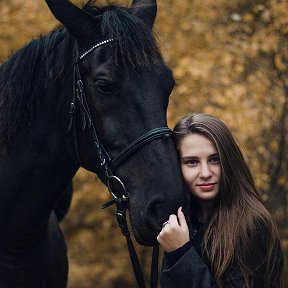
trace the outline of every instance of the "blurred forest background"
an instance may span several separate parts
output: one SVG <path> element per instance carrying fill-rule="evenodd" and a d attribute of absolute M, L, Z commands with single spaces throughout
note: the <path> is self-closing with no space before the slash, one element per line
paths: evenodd
<path fill-rule="evenodd" d="M 168 114 L 169 125 L 172 127 L 179 118 L 191 111 L 205 112 L 219 117 L 229 125 L 239 141 L 251 167 L 261 192 L 262 197 L 277 223 L 287 254 L 288 244 L 288 73 L 288 0 L 158 0 L 158 13 L 155 30 L 161 48 L 166 61 L 173 71 L 177 84 L 171 96 Z M 113 208 L 101 211 L 101 204 L 109 198 L 107 190 L 95 176 L 84 170 L 79 170 L 74 181 L 74 196 L 70 211 L 62 225 L 69 249 L 70 272 L 69 279 L 69 288 L 99 288 L 136 287 L 126 248 L 126 243 L 117 227 Z M 40 34 L 44 35 L 58 24 L 51 14 L 43 0 L 0 0 L 0 63 L 5 61 L 13 52 Z M 146 275 L 149 271 L 151 250 L 144 247 L 137 247 Z M 120 0 L 116 3 L 130 5 L 129 1 Z M 81 0 L 73 3 L 81 5 Z M 106 2 L 99 0 L 99 5 Z"/>

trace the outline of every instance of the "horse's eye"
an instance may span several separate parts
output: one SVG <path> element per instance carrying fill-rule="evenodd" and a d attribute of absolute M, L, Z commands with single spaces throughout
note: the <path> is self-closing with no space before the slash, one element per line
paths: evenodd
<path fill-rule="evenodd" d="M 96 80 L 95 83 L 96 87 L 100 93 L 107 94 L 111 94 L 112 92 L 111 84 L 107 81 L 101 80 Z"/>

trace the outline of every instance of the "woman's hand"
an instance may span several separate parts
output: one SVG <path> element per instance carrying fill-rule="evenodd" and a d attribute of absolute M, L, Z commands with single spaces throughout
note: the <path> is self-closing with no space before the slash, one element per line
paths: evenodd
<path fill-rule="evenodd" d="M 182 207 L 180 207 L 177 212 L 178 218 L 178 220 L 176 215 L 172 214 L 169 216 L 169 220 L 164 223 L 161 231 L 157 237 L 157 240 L 164 250 L 166 252 L 171 252 L 179 248 L 189 241 L 190 240 L 189 233 L 189 229 L 184 215 L 182 211 Z"/>

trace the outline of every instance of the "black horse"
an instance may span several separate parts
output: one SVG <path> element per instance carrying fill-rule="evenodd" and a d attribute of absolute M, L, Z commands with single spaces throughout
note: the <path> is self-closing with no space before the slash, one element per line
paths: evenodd
<path fill-rule="evenodd" d="M 71 180 L 80 166 L 94 172 L 106 183 L 108 174 L 103 167 L 103 157 L 98 152 L 115 157 L 132 142 L 155 128 L 166 126 L 166 113 L 169 95 L 174 85 L 174 80 L 171 72 L 164 63 L 151 31 L 156 14 L 156 0 L 134 0 L 130 8 L 112 6 L 96 7 L 94 1 L 90 1 L 81 9 L 66 0 L 46 0 L 51 11 L 64 26 L 31 42 L 13 55 L 0 68 L 0 287 L 55 288 L 66 288 L 68 267 L 65 243 L 54 212 Z M 145 245 L 153 245 L 162 224 L 184 201 L 183 185 L 176 152 L 171 138 L 156 137 L 129 155 L 113 171 L 124 182 L 130 201 L 130 214 L 133 231 L 138 242 Z M 100 148 L 95 149 L 95 132 L 101 141 Z M 84 84 L 79 85 L 80 74 Z M 87 99 L 80 98 L 85 91 Z"/>

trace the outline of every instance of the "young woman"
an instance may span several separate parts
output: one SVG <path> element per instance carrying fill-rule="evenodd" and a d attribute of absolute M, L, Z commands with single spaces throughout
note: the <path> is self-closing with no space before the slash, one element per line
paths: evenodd
<path fill-rule="evenodd" d="M 165 251 L 160 282 L 162 288 L 206 288 L 215 287 L 219 288 L 242 287 L 249 288 L 282 287 L 283 264 L 284 258 L 280 240 L 276 227 L 272 220 L 271 216 L 264 206 L 261 200 L 250 171 L 236 142 L 227 126 L 217 118 L 203 114 L 190 114 L 181 120 L 176 126 L 174 130 L 175 139 L 180 159 L 183 178 L 190 193 L 191 199 L 187 207 L 179 208 L 176 215 L 170 215 L 169 219 L 165 222 L 157 239 Z"/>

